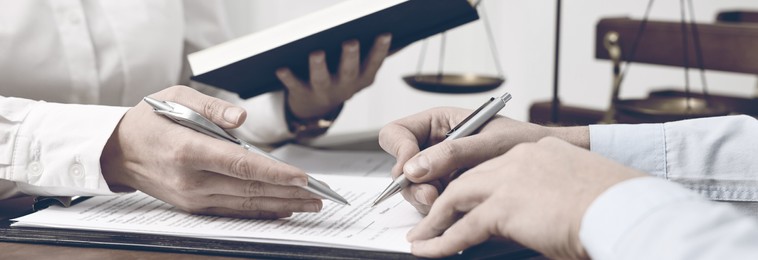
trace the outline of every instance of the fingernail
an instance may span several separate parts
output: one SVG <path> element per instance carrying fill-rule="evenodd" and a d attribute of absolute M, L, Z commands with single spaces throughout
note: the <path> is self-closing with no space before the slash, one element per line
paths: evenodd
<path fill-rule="evenodd" d="M 305 178 L 294 178 L 290 180 L 289 184 L 295 186 L 303 187 L 307 186 L 307 179 Z"/>
<path fill-rule="evenodd" d="M 382 35 L 380 39 L 381 43 L 385 44 L 389 44 L 390 43 L 392 39 L 392 35 L 390 34 L 386 34 Z"/>
<path fill-rule="evenodd" d="M 423 155 L 421 155 L 414 161 L 406 164 L 404 168 L 404 173 L 409 175 L 412 177 L 418 178 L 422 177 L 428 173 L 429 169 L 429 161 L 427 157 Z"/>
<path fill-rule="evenodd" d="M 276 70 L 276 74 L 281 77 L 286 75 L 286 69 L 284 68 L 280 68 Z"/>
<path fill-rule="evenodd" d="M 245 113 L 244 109 L 237 107 L 230 107 L 225 110 L 223 115 L 224 119 L 225 120 L 230 123 L 236 125 L 240 123 L 242 113 Z"/>
<path fill-rule="evenodd" d="M 322 52 L 318 52 L 314 54 L 313 58 L 314 62 L 319 63 L 324 62 L 325 58 L 325 54 Z"/>
<path fill-rule="evenodd" d="M 428 206 L 430 204 L 426 196 L 424 196 L 424 193 L 419 191 L 417 191 L 414 195 L 414 197 L 416 200 L 418 202 Z"/>
<path fill-rule="evenodd" d="M 348 41 L 344 46 L 344 47 L 347 51 L 354 52 L 358 50 L 359 46 L 359 42 L 357 41 Z"/>

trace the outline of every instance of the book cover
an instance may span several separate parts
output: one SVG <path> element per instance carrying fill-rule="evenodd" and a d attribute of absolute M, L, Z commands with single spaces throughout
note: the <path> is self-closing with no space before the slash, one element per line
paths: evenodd
<path fill-rule="evenodd" d="M 342 42 L 353 39 L 360 41 L 362 58 L 369 52 L 376 36 L 385 33 L 392 33 L 393 37 L 390 50 L 397 50 L 414 42 L 478 19 L 478 11 L 466 0 L 349 0 L 331 7 L 266 30 L 239 38 L 189 55 L 188 59 L 193 72 L 193 80 L 238 93 L 240 97 L 247 98 L 284 88 L 274 73 L 279 68 L 288 67 L 299 77 L 304 80 L 308 80 L 308 56 L 312 51 L 325 50 L 327 59 L 327 65 L 332 72 L 336 71 L 339 64 Z"/>

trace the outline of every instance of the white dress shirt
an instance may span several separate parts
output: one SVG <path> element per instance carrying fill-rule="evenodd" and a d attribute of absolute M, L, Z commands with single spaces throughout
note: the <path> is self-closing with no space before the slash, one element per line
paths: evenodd
<path fill-rule="evenodd" d="M 127 108 L 135 105 L 145 96 L 176 84 L 189 84 L 189 71 L 185 58 L 187 54 L 229 39 L 230 35 L 224 16 L 222 2 L 210 0 L 139 0 L 117 1 L 79 0 L 0 0 L 0 94 L 0 199 L 23 193 L 37 195 L 95 195 L 112 194 L 102 178 L 99 161 L 100 151 Z M 237 134 L 253 142 L 275 142 L 292 137 L 285 126 L 283 93 L 273 93 L 242 101 L 236 95 L 205 86 L 193 86 L 206 93 L 229 100 L 248 109 L 248 118 Z M 83 105 L 62 105 L 57 103 L 78 104 Z"/>
<path fill-rule="evenodd" d="M 696 193 L 675 183 L 652 177 L 630 179 L 608 189 L 592 203 L 585 213 L 580 227 L 580 240 L 592 259 L 634 260 L 641 259 L 691 260 L 704 259 L 758 259 L 758 223 L 755 218 L 742 214 L 728 204 L 709 201 Z"/>
<path fill-rule="evenodd" d="M 758 259 L 758 223 L 755 218 L 742 214 L 729 204 L 713 202 L 706 199 L 733 201 L 756 201 L 758 188 L 758 120 L 747 116 L 722 117 L 688 120 L 662 124 L 626 125 L 600 125 L 590 126 L 591 150 L 621 163 L 649 173 L 659 178 L 638 178 L 619 183 L 603 193 L 587 209 L 581 225 L 580 240 L 593 259 Z"/>

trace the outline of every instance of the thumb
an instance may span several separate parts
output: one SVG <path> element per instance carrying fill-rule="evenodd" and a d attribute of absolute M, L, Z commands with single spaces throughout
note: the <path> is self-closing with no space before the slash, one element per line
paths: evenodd
<path fill-rule="evenodd" d="M 223 128 L 237 128 L 246 120 L 246 111 L 242 108 L 226 101 L 200 93 L 199 91 L 183 86 L 174 86 L 156 94 L 157 97 L 162 97 L 166 100 L 170 100 L 188 107 L 202 115 Z"/>
<path fill-rule="evenodd" d="M 487 138 L 475 135 L 459 139 L 441 142 L 422 151 L 406 162 L 403 168 L 404 173 L 412 182 L 417 183 L 427 182 L 447 177 L 453 172 L 459 169 L 466 168 L 470 168 L 490 159 L 502 154 L 501 149 L 491 143 L 487 143 Z"/>

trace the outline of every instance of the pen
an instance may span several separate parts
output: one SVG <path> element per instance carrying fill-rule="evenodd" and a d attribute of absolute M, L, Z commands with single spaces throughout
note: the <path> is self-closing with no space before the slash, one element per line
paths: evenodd
<path fill-rule="evenodd" d="M 470 135 L 486 123 L 502 109 L 511 98 L 510 94 L 507 92 L 498 98 L 493 97 L 491 98 L 466 118 L 448 132 L 444 141 L 451 140 Z M 392 196 L 400 192 L 400 191 L 411 183 L 402 173 L 376 198 L 372 204 L 372 207 L 377 205 Z"/>
<path fill-rule="evenodd" d="M 247 150 L 263 156 L 275 161 L 285 163 L 279 159 L 247 142 L 231 135 L 220 127 L 200 114 L 187 107 L 177 103 L 169 101 L 161 101 L 145 96 L 144 101 L 153 107 L 155 113 L 162 115 L 181 125 L 218 139 L 225 140 L 238 144 Z M 343 205 L 350 205 L 347 200 L 331 189 L 324 183 L 308 175 L 307 187 L 301 187 L 310 192 Z"/>

